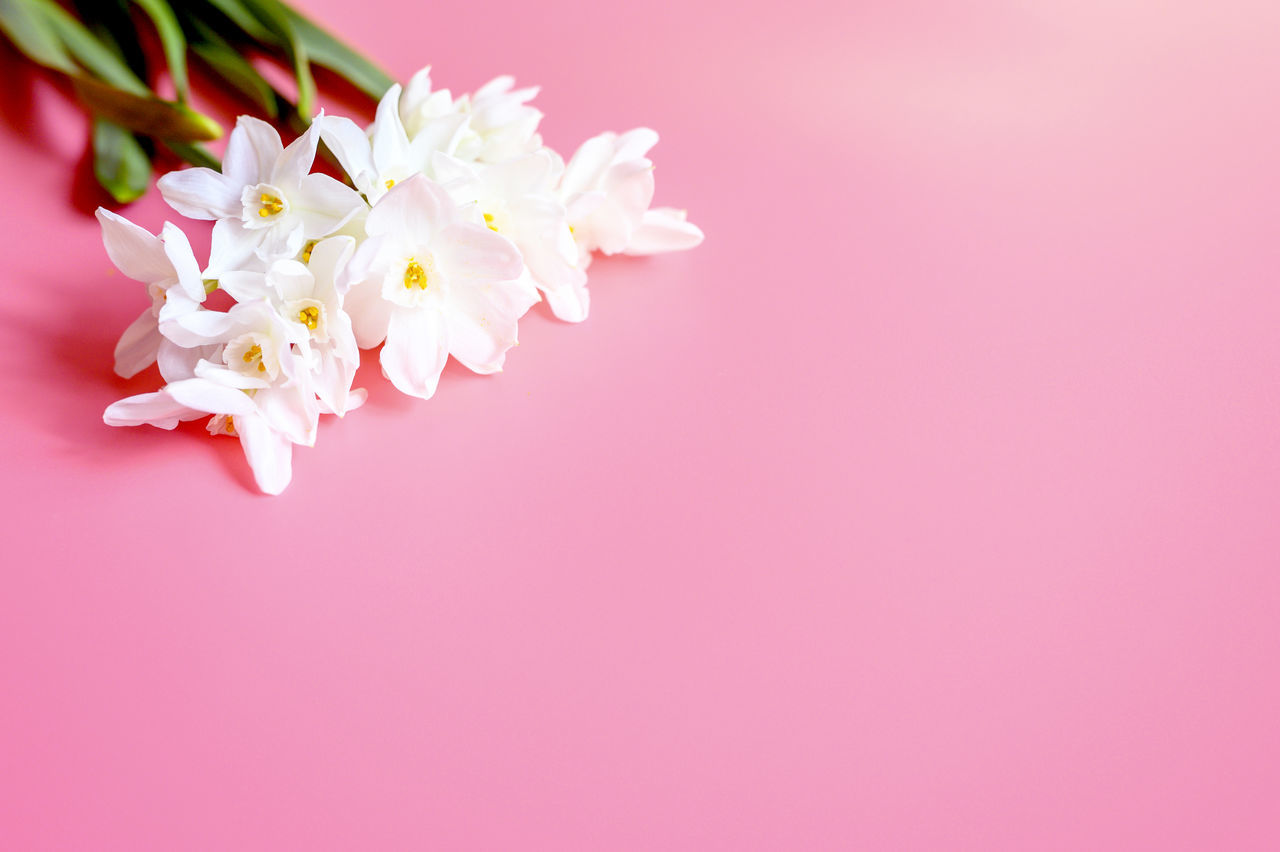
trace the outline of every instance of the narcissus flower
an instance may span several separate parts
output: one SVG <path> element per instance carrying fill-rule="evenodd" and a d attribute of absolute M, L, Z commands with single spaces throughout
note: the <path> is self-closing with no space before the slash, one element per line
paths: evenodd
<path fill-rule="evenodd" d="M 423 176 L 415 176 L 396 186 L 376 204 L 365 223 L 370 239 L 361 246 L 353 262 L 353 282 L 346 301 L 360 347 L 371 348 L 386 340 L 380 356 L 383 372 L 401 392 L 426 399 L 432 397 L 449 353 L 475 372 L 490 373 L 500 369 L 507 350 L 516 343 L 516 321 L 536 300 L 536 294 L 520 277 L 524 266 L 520 254 L 510 241 L 481 224 L 465 221 L 457 205 L 444 190 Z"/>
<path fill-rule="evenodd" d="M 202 167 L 170 173 L 157 182 L 164 199 L 177 211 L 191 218 L 227 220 L 238 226 L 232 230 L 264 259 L 299 254 L 307 240 L 322 238 L 334 232 L 364 208 L 364 203 L 356 192 L 328 175 L 310 173 L 318 140 L 318 129 L 315 125 L 285 149 L 277 132 L 269 124 L 250 117 L 241 117 L 229 141 L 221 173 Z"/>
<path fill-rule="evenodd" d="M 310 129 L 286 148 L 274 129 L 259 120 L 241 117 L 229 141 L 221 173 L 203 167 L 166 175 L 158 182 L 165 199 L 181 214 L 214 222 L 209 260 L 202 270 L 182 229 L 166 222 L 158 236 L 104 209 L 98 213 L 108 254 L 122 271 L 146 285 L 151 304 L 125 332 L 116 350 L 116 371 L 129 378 L 156 361 L 165 383 L 158 390 L 121 399 L 103 412 L 107 425 L 175 428 L 181 421 L 206 418 L 209 433 L 239 438 L 259 488 L 276 495 L 291 481 L 293 445 L 313 445 L 321 414 L 345 415 L 366 401 L 365 391 L 352 388 L 362 349 L 379 347 L 382 372 L 403 394 L 431 398 L 449 356 L 479 374 L 499 372 L 517 339 L 519 320 L 543 295 L 557 318 L 578 323 L 590 312 L 586 270 L 593 254 L 649 254 L 693 247 L 703 236 L 681 210 L 651 206 L 655 186 L 649 152 L 658 136 L 648 129 L 603 134 L 584 143 L 567 164 L 536 133 L 542 114 L 528 103 L 538 91 L 501 76 L 470 96 L 435 90 L 425 69 L 404 90 L 391 86 L 367 129 L 344 117 L 317 115 Z M 321 138 L 337 159 L 350 185 L 311 171 Z"/>

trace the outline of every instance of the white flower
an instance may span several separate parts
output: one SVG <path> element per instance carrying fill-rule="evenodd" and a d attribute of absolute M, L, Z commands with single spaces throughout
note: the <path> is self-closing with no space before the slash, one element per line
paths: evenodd
<path fill-rule="evenodd" d="M 646 254 L 689 248 L 701 242 L 702 232 L 687 221 L 684 213 L 667 208 L 648 210 L 654 193 L 653 165 L 646 155 L 658 140 L 658 135 L 650 129 L 639 128 L 623 134 L 605 133 L 584 142 L 566 166 L 560 185 L 560 194 L 567 207 L 568 219 L 579 247 L 583 266 L 589 262 L 589 253 L 598 250 L 607 255 L 619 253 Z"/>
<path fill-rule="evenodd" d="M 186 236 L 176 225 L 165 223 L 159 237 L 109 210 L 98 208 L 96 214 L 102 229 L 104 245 L 111 260 L 124 274 L 147 285 L 151 303 L 124 332 L 115 350 L 115 372 L 125 378 L 130 378 L 156 361 L 166 342 L 160 332 L 159 323 L 194 310 L 204 301 L 206 295 L 199 267 Z"/>
<path fill-rule="evenodd" d="M 383 372 L 401 392 L 423 398 L 432 397 L 449 353 L 475 372 L 498 372 L 508 349 L 517 343 L 516 322 L 533 303 L 528 287 L 516 280 L 524 270 L 520 254 L 510 241 L 480 224 L 463 221 L 456 204 L 440 187 L 421 175 L 397 184 L 371 211 L 366 222 L 370 239 L 358 249 L 351 266 L 353 284 L 345 299 L 360 347 L 369 349 L 386 339 L 380 357 Z"/>
<path fill-rule="evenodd" d="M 380 101 L 374 122 L 366 132 L 348 118 L 337 116 L 320 116 L 315 122 L 323 139 L 358 189 L 371 204 L 376 203 L 395 184 L 417 174 L 428 173 L 431 155 L 435 151 L 449 153 L 454 150 L 467 123 L 467 115 L 449 112 L 422 121 L 411 142 L 402 121 L 398 107 L 402 88 L 397 84 L 391 87 Z"/>
<path fill-rule="evenodd" d="M 192 376 L 169 382 L 161 391 L 125 398 L 106 408 L 103 421 L 112 426 L 153 425 L 171 430 L 179 421 L 212 414 L 221 431 L 239 437 L 259 487 L 266 493 L 279 494 L 291 479 L 291 448 L 294 443 L 313 445 L 320 410 L 306 365 L 292 345 L 287 325 L 266 300 L 240 303 L 227 312 L 199 311 L 178 318 L 166 328 L 166 336 L 193 346 L 214 345 L 209 358 L 197 361 Z"/>
<path fill-rule="evenodd" d="M 447 89 L 432 91 L 428 66 L 413 76 L 399 101 L 401 117 L 411 139 L 415 140 L 435 119 L 452 114 L 466 115 L 469 119 L 456 146 L 456 156 L 463 160 L 493 163 L 510 159 L 541 149 L 541 138 L 536 131 L 543 115 L 539 110 L 526 104 L 538 94 L 538 87 L 514 89 L 514 78 L 507 76 L 498 77 L 483 86 L 471 96 L 464 95 L 454 100 Z"/>
<path fill-rule="evenodd" d="M 563 164 L 551 151 L 543 150 L 497 164 L 467 164 L 451 158 L 436 157 L 436 170 L 455 199 L 461 203 L 474 205 L 488 228 L 514 241 L 537 288 L 545 292 L 554 314 L 563 320 L 578 322 L 586 318 L 589 306 L 586 271 L 579 265 L 578 250 L 568 223 L 566 210 L 554 191 Z"/>
<path fill-rule="evenodd" d="M 364 400 L 364 391 L 357 391 L 353 400 L 351 387 L 359 362 L 359 353 L 349 317 L 343 309 L 336 280 L 354 249 L 354 239 L 343 236 L 323 240 L 311 249 L 307 265 L 291 260 L 276 261 L 265 273 L 248 271 L 227 273 L 220 280 L 220 286 L 239 302 L 267 300 L 285 322 L 286 334 L 311 374 L 311 385 L 327 411 L 341 416 Z"/>
<path fill-rule="evenodd" d="M 263 260 L 297 256 L 306 241 L 330 235 L 365 207 L 357 192 L 324 174 L 309 174 L 314 158 L 319 131 L 314 125 L 285 149 L 275 129 L 260 120 L 242 115 L 228 143 L 221 173 L 202 167 L 167 174 L 157 182 L 163 196 L 174 209 L 190 218 L 228 220 L 232 235 L 254 249 Z"/>

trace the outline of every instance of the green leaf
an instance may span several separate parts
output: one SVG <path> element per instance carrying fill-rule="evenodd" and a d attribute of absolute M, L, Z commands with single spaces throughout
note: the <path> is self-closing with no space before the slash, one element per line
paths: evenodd
<path fill-rule="evenodd" d="M 204 0 L 211 6 L 215 8 L 252 40 L 262 45 L 279 45 L 279 40 L 273 32 L 261 22 L 250 8 L 241 0 Z"/>
<path fill-rule="evenodd" d="M 103 119 L 96 119 L 93 123 L 92 139 L 94 155 L 94 171 L 98 181 L 118 203 L 128 203 L 135 200 L 145 193 L 149 185 L 152 171 L 150 158 L 138 139 L 124 127 Z"/>
<path fill-rule="evenodd" d="M 133 131 L 164 139 L 175 139 L 181 141 L 205 141 L 219 138 L 222 134 L 222 127 L 208 117 L 194 111 L 184 105 L 163 100 L 149 93 L 139 96 L 85 76 L 75 76 L 71 79 L 78 94 L 96 115 L 126 127 Z"/>
<path fill-rule="evenodd" d="M 161 140 L 161 144 L 167 148 L 183 160 L 191 165 L 209 168 L 217 171 L 221 171 L 221 161 L 204 147 L 196 143 L 185 143 L 170 139 Z"/>
<path fill-rule="evenodd" d="M 297 111 L 305 119 L 310 120 L 316 88 L 311 72 L 307 50 L 289 17 L 285 6 L 277 0 L 243 0 L 243 4 L 271 31 L 284 51 L 287 59 L 293 69 L 298 88 Z"/>
<path fill-rule="evenodd" d="M 199 58 L 209 65 L 211 69 L 260 107 L 267 117 L 274 120 L 279 117 L 280 105 L 288 103 L 242 54 L 226 42 L 212 29 L 200 20 L 192 19 L 189 23 L 194 33 L 189 45 Z"/>
<path fill-rule="evenodd" d="M 42 16 L 76 62 L 97 77 L 114 87 L 141 96 L 148 96 L 152 92 L 132 71 L 121 57 L 100 41 L 80 22 L 51 0 L 21 0 L 34 14 Z"/>
<path fill-rule="evenodd" d="M 285 4 L 281 4 L 306 48 L 311 61 L 337 73 L 370 97 L 378 101 L 395 81 L 380 68 L 292 8 Z"/>
<path fill-rule="evenodd" d="M 78 70 L 74 60 L 64 47 L 55 29 L 45 18 L 38 5 L 27 0 L 0 0 L 0 28 L 19 50 L 37 64 L 72 75 Z"/>
<path fill-rule="evenodd" d="M 151 20 L 159 36 L 168 67 L 180 102 L 185 102 L 189 95 L 189 86 L 186 62 L 187 45 L 182 29 L 173 11 L 165 0 L 130 0 L 143 10 Z"/>

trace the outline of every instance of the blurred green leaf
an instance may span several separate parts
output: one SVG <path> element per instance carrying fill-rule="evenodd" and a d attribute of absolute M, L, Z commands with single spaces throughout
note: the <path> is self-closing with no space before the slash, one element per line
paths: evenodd
<path fill-rule="evenodd" d="M 150 94 L 138 96 L 85 76 L 72 77 L 73 84 L 78 94 L 96 115 L 125 126 L 134 131 L 163 139 L 171 138 L 182 141 L 205 141 L 220 138 L 223 130 L 217 122 L 181 104 L 166 101 Z"/>
<path fill-rule="evenodd" d="M 19 50 L 37 64 L 72 75 L 78 71 L 74 60 L 63 45 L 55 27 L 46 19 L 39 4 L 30 0 L 0 0 L 0 27 Z"/>
<path fill-rule="evenodd" d="M 221 161 L 205 148 L 197 143 L 185 143 L 170 139 L 160 140 L 163 145 L 183 160 L 191 165 L 209 168 L 219 171 L 221 170 Z"/>
<path fill-rule="evenodd" d="M 242 0 L 243 4 L 274 34 L 293 69 L 298 88 L 297 101 L 297 111 L 302 118 L 310 120 L 315 94 L 315 83 L 311 73 L 307 49 L 287 13 L 286 7 L 277 0 Z"/>
<path fill-rule="evenodd" d="M 128 203 L 135 200 L 145 193 L 149 185 L 152 171 L 150 158 L 140 142 L 128 129 L 99 117 L 93 123 L 92 139 L 94 155 L 94 173 L 100 183 L 118 203 Z"/>
<path fill-rule="evenodd" d="M 373 99 L 378 100 L 395 83 L 391 77 L 367 59 L 305 17 L 293 8 L 286 6 L 285 11 L 306 48 L 311 61 L 338 74 Z"/>
<path fill-rule="evenodd" d="M 143 10 L 155 26 L 177 94 L 179 102 L 185 102 L 189 95 L 189 86 L 186 61 L 187 45 L 182 29 L 173 11 L 165 0 L 130 0 Z"/>
<path fill-rule="evenodd" d="M 118 89 L 142 96 L 151 95 L 149 87 L 135 75 L 121 57 L 95 37 L 84 25 L 51 0 L 21 0 L 32 8 L 35 14 L 42 15 L 65 47 L 78 64 L 103 81 Z"/>
<path fill-rule="evenodd" d="M 194 33 L 189 46 L 212 70 L 261 108 L 267 117 L 274 120 L 279 117 L 281 103 L 288 103 L 243 55 L 229 44 L 210 27 L 199 19 L 193 19 L 188 22 Z"/>

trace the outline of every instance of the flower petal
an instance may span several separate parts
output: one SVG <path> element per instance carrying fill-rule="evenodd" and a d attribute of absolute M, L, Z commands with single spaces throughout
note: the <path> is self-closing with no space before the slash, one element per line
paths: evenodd
<path fill-rule="evenodd" d="M 239 216 L 242 206 L 240 200 L 242 185 L 219 173 L 207 168 L 191 168 L 166 174 L 158 180 L 157 186 L 166 202 L 179 213 L 192 219 L 216 219 Z"/>
<path fill-rule="evenodd" d="M 242 187 L 267 181 L 273 167 L 283 150 L 283 145 L 278 133 L 270 124 L 250 116 L 240 116 L 228 142 L 223 162 L 223 173 L 236 188 L 237 198 Z"/>
<path fill-rule="evenodd" d="M 520 252 L 511 241 L 482 225 L 464 222 L 459 222 L 448 226 L 440 232 L 436 254 L 447 276 L 452 280 L 480 283 L 511 280 L 520 276 L 524 266 Z"/>
<path fill-rule="evenodd" d="M 687 212 L 670 208 L 653 208 L 646 211 L 639 226 L 633 234 L 623 253 L 630 255 L 647 255 L 689 249 L 698 246 L 704 239 L 702 231 L 695 225 L 687 221 Z"/>
<path fill-rule="evenodd" d="M 203 378 L 193 378 L 167 384 L 165 390 L 175 401 L 192 409 L 211 414 L 223 414 L 244 415 L 256 413 L 256 407 L 253 400 L 241 390 L 225 386 Z"/>
<path fill-rule="evenodd" d="M 118 401 L 110 405 L 104 412 L 103 420 L 109 426 L 135 426 L 147 424 L 171 430 L 181 421 L 193 419 L 203 416 L 203 412 L 189 408 L 173 398 L 166 390 L 132 396 Z"/>
<path fill-rule="evenodd" d="M 251 468 L 257 485 L 265 494 L 278 495 L 285 489 L 291 480 L 291 466 L 292 444 L 287 437 L 273 430 L 263 417 L 256 415 L 235 418 L 234 424 L 247 460 Z"/>
<path fill-rule="evenodd" d="M 165 253 L 163 244 L 158 237 L 114 212 L 99 207 L 95 213 L 101 226 L 104 245 L 108 255 L 114 265 L 129 278 L 149 284 L 171 279 L 175 273 Z"/>
<path fill-rule="evenodd" d="M 422 175 L 414 175 L 396 185 L 374 205 L 366 222 L 366 229 L 369 235 L 376 236 L 397 232 L 409 235 L 417 242 L 426 243 L 439 228 L 456 220 L 456 206 L 446 192 L 436 184 Z"/>
<path fill-rule="evenodd" d="M 312 174 L 302 178 L 297 190 L 290 200 L 295 213 L 302 219 L 305 239 L 317 239 L 331 234 L 351 219 L 365 207 L 365 203 L 356 191 L 326 174 Z"/>
<path fill-rule="evenodd" d="M 114 367 L 116 374 L 124 378 L 131 378 L 155 362 L 162 337 L 160 333 L 156 318 L 151 309 L 147 308 L 130 325 L 122 335 L 114 351 Z"/>
<path fill-rule="evenodd" d="M 203 302 L 206 295 L 201 272 L 186 234 L 176 225 L 166 222 L 161 233 L 165 253 L 177 276 L 178 283 L 184 293 L 194 302 Z"/>
<path fill-rule="evenodd" d="M 569 322 L 581 322 L 587 318 L 589 311 L 589 294 L 584 276 L 581 286 L 559 287 L 545 290 L 546 299 L 554 315 L 559 319 Z"/>
<path fill-rule="evenodd" d="M 383 374 L 403 393 L 428 400 L 434 393 L 447 359 L 448 343 L 446 327 L 438 311 L 407 309 L 394 311 L 391 315 L 386 341 L 380 353 L 380 360 Z"/>
<path fill-rule="evenodd" d="M 324 115 L 316 119 L 322 139 L 338 160 L 342 168 L 351 178 L 356 187 L 367 193 L 377 176 L 370 141 L 365 131 L 351 119 L 341 116 Z"/>

